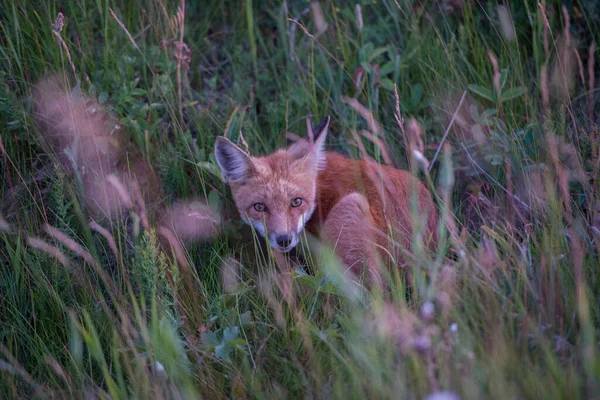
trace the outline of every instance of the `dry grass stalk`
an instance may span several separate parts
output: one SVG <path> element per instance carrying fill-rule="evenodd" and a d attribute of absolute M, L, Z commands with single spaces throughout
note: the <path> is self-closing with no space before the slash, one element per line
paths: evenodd
<path fill-rule="evenodd" d="M 403 138 L 404 145 L 406 153 L 407 162 L 410 158 L 409 153 L 409 145 L 407 135 L 405 131 L 404 124 L 404 119 L 401 113 L 400 108 L 400 101 L 399 97 L 396 83 L 394 83 L 395 105 L 395 113 L 394 115 L 397 123 L 401 131 Z"/>
<path fill-rule="evenodd" d="M 166 239 L 170 246 L 174 254 L 175 258 L 181 267 L 183 267 L 186 271 L 189 270 L 190 265 L 187 260 L 184 253 L 183 247 L 174 234 L 170 230 L 163 226 L 160 226 L 158 230 L 159 235 Z"/>
<path fill-rule="evenodd" d="M 135 159 L 136 155 L 128 153 L 127 143 L 124 139 L 119 125 L 103 109 L 96 100 L 81 96 L 72 96 L 64 78 L 56 75 L 39 81 L 34 94 L 34 116 L 39 127 L 43 143 L 49 147 L 49 151 L 55 153 L 63 168 L 80 178 L 88 204 L 96 213 L 112 217 L 124 211 L 124 207 L 132 209 L 134 204 L 129 193 L 132 182 L 139 182 L 144 188 L 148 187 L 145 193 L 153 197 L 160 191 L 152 167 Z M 126 182 L 121 181 L 118 176 L 127 177 Z M 131 158 L 123 164 L 125 157 Z"/>
<path fill-rule="evenodd" d="M 141 51 L 134 39 L 123 23 L 116 15 L 110 6 L 109 9 L 110 14 L 124 32 L 130 41 L 137 51 L 141 53 Z"/>
<path fill-rule="evenodd" d="M 507 190 L 506 202 L 507 204 L 507 219 L 510 225 L 513 226 L 515 225 L 515 206 L 513 201 L 514 197 L 513 181 L 512 174 L 513 176 L 512 167 L 509 156 L 505 156 L 504 164 L 505 164 L 506 177 L 505 179 Z"/>
<path fill-rule="evenodd" d="M 546 58 L 548 58 L 550 53 L 549 49 L 549 45 L 548 34 L 550 30 L 550 24 L 547 15 L 545 5 L 542 5 L 541 1 L 538 0 L 538 6 L 542 15 L 544 21 L 543 28 L 544 26 L 543 35 L 543 42 L 544 52 L 546 56 Z"/>
<path fill-rule="evenodd" d="M 437 149 L 435 154 L 429 166 L 428 170 L 430 171 L 438 156 L 453 125 L 455 120 L 456 120 L 458 115 L 466 96 L 467 92 L 466 89 L 463 93 L 461 98 L 450 121 L 440 142 Z M 477 138 L 479 136 L 473 135 Z"/>
<path fill-rule="evenodd" d="M 412 157 L 418 162 L 422 169 L 426 172 L 429 170 L 430 164 L 424 155 L 424 144 L 422 139 L 422 135 L 424 130 L 423 126 L 414 118 L 411 118 L 407 124 L 406 130 L 408 134 L 409 146 L 411 153 Z"/>
<path fill-rule="evenodd" d="M 488 51 L 488 58 L 489 58 L 493 68 L 493 82 L 494 88 L 498 97 L 501 95 L 501 84 L 500 80 L 501 80 L 499 64 L 497 59 L 493 52 L 492 51 Z"/>
<path fill-rule="evenodd" d="M 239 134 L 240 140 L 242 145 L 247 153 L 249 153 L 249 146 L 244 137 L 241 129 L 240 128 Z"/>
<path fill-rule="evenodd" d="M 242 267 L 239 261 L 232 257 L 229 257 L 221 262 L 221 276 L 223 284 L 223 288 L 226 293 L 234 293 L 238 286 L 241 281 L 241 273 Z"/>
<path fill-rule="evenodd" d="M 324 50 L 326 54 L 334 60 L 342 69 L 348 76 L 352 76 L 351 75 L 345 68 L 343 63 L 338 60 L 335 56 L 328 51 L 326 47 L 325 47 L 318 41 L 316 37 L 309 32 L 300 22 L 296 20 L 291 18 L 287 18 L 288 20 L 289 21 L 297 25 L 308 37 L 312 39 Z"/>
<path fill-rule="evenodd" d="M 71 56 L 70 52 L 64 40 L 61 35 L 64 25 L 64 15 L 60 12 L 59 12 L 56 19 L 52 32 L 55 35 L 66 54 L 68 62 L 72 70 L 74 76 L 76 79 L 76 70 L 73 62 Z"/>
<path fill-rule="evenodd" d="M 560 99 L 564 104 L 569 101 L 571 94 L 574 89 L 576 69 L 577 56 L 570 33 L 570 19 L 567 10 L 563 6 L 563 13 L 565 21 L 565 27 L 563 33 L 558 39 L 555 44 L 557 53 L 552 64 L 552 70 L 550 83 L 550 87 L 554 96 Z"/>
<path fill-rule="evenodd" d="M 364 130 L 360 130 L 360 134 L 367 139 L 373 143 L 380 151 L 382 157 L 385 164 L 392 165 L 392 161 L 390 157 L 386 147 L 382 139 L 378 137 L 370 132 L 363 129 Z"/>
<path fill-rule="evenodd" d="M 223 134 L 223 136 L 227 138 L 228 136 L 228 132 L 230 131 L 230 127 L 234 119 L 234 116 L 237 115 L 238 111 L 239 111 L 241 106 L 239 105 L 237 105 L 234 109 L 229 118 L 227 121 Z M 241 129 L 240 132 L 241 134 Z"/>
<path fill-rule="evenodd" d="M 117 246 L 114 238 L 108 230 L 104 228 L 95 221 L 90 221 L 89 223 L 90 229 L 98 233 L 104 237 L 107 241 L 109 247 L 117 259 L 119 258 L 119 254 Z"/>
<path fill-rule="evenodd" d="M 68 267 L 69 263 L 67 257 L 56 247 L 46 242 L 39 238 L 35 237 L 27 237 L 27 243 L 30 247 L 44 252 L 48 254 L 60 262 L 63 266 Z"/>
<path fill-rule="evenodd" d="M 377 335 L 385 339 L 391 339 L 399 345 L 400 351 L 404 354 L 408 354 L 413 348 L 417 330 L 418 318 L 415 314 L 407 310 L 399 310 L 393 305 L 386 302 L 381 310 L 374 313 L 374 319 L 372 325 Z"/>
<path fill-rule="evenodd" d="M 550 28 L 550 24 L 547 17 L 545 6 L 538 0 L 538 6 L 542 15 L 544 21 L 543 28 L 543 43 L 544 53 L 546 57 L 546 62 L 542 65 L 540 73 L 540 84 L 542 100 L 542 111 L 545 118 L 548 109 L 550 93 L 549 88 L 549 78 L 548 65 L 550 54 L 549 45 L 549 41 L 548 37 Z"/>
<path fill-rule="evenodd" d="M 191 50 L 184 41 L 185 19 L 185 0 L 181 0 L 180 4 L 174 16 L 169 16 L 167 11 L 162 2 L 159 2 L 162 12 L 168 22 L 167 25 L 170 31 L 169 34 L 170 38 L 176 37 L 176 39 L 166 39 L 161 41 L 161 45 L 165 50 L 170 46 L 173 50 L 173 56 L 176 62 L 177 99 L 178 103 L 179 121 L 180 126 L 183 127 L 184 122 L 183 113 L 182 71 L 182 66 L 185 71 L 189 71 L 189 66 L 191 62 Z"/>
<path fill-rule="evenodd" d="M 325 21 L 323 12 L 320 3 L 317 1 L 311 1 L 310 6 L 313 18 L 313 21 L 317 31 L 315 37 L 321 36 L 326 30 L 328 26 Z"/>
<path fill-rule="evenodd" d="M 295 53 L 295 38 L 296 36 L 297 24 L 290 24 L 289 31 L 289 36 L 290 58 L 291 61 L 295 61 L 296 56 Z M 300 14 L 296 16 L 293 20 L 297 21 L 303 16 L 310 12 L 310 9 L 307 7 L 302 10 Z M 283 14 L 287 15 L 287 4 L 288 3 L 284 2 L 284 8 L 286 12 Z"/>
<path fill-rule="evenodd" d="M 310 117 L 307 117 L 305 121 L 306 121 L 306 134 L 309 139 L 310 143 L 313 144 L 314 142 L 314 132 L 311 119 Z"/>
<path fill-rule="evenodd" d="M 359 150 L 360 155 L 361 153 L 361 158 L 364 160 L 372 160 L 365 148 L 360 137 L 355 130 L 351 129 L 350 130 L 350 131 L 353 137 L 353 142 L 357 147 Z"/>
<path fill-rule="evenodd" d="M 360 4 L 356 2 L 355 7 L 355 16 L 357 29 L 362 33 L 364 25 L 363 20 L 362 9 Z"/>
<path fill-rule="evenodd" d="M 578 70 L 582 85 L 586 86 L 585 85 L 585 77 L 584 72 L 583 63 L 580 56 L 578 51 L 575 49 L 574 48 L 574 52 L 577 62 L 578 66 Z"/>
<path fill-rule="evenodd" d="M 215 210 L 201 201 L 188 201 L 174 203 L 162 216 L 159 224 L 166 227 L 175 237 L 184 242 L 205 240 L 209 240 L 220 232 L 221 226 L 221 215 Z"/>
<path fill-rule="evenodd" d="M 565 23 L 564 32 L 566 39 L 567 43 L 566 43 L 569 48 L 571 46 L 570 27 L 570 17 L 567 10 L 566 6 L 563 5 L 561 9 L 562 9 L 562 11 Z"/>
<path fill-rule="evenodd" d="M 258 287 L 267 300 L 268 304 L 272 309 L 274 313 L 275 320 L 280 329 L 285 330 L 287 325 L 285 320 L 283 308 L 281 303 L 276 297 L 273 290 L 274 282 L 275 281 L 273 276 L 274 272 L 269 272 L 271 273 L 267 273 L 265 277 L 259 278 Z"/>
<path fill-rule="evenodd" d="M 383 130 L 379 124 L 375 119 L 371 111 L 364 106 L 356 99 L 343 96 L 341 99 L 342 102 L 348 105 L 360 114 L 362 118 L 366 120 L 370 130 L 374 134 L 379 136 L 383 134 Z"/>
<path fill-rule="evenodd" d="M 484 175 L 492 182 L 496 185 L 506 193 L 509 193 L 507 189 L 496 179 L 488 173 L 475 161 L 467 149 L 463 142 L 461 146 L 463 150 L 472 164 L 474 166 Z M 518 202 L 522 206 L 527 210 L 531 210 L 531 207 L 515 194 L 512 194 L 512 198 Z"/>
<path fill-rule="evenodd" d="M 575 281 L 577 304 L 578 306 L 580 319 L 585 319 L 589 318 L 588 313 L 586 310 L 588 306 L 585 291 L 587 286 L 585 281 L 583 269 L 584 263 L 584 255 L 585 253 L 581 238 L 575 229 L 569 228 L 571 249 L 571 261 L 573 266 Z M 582 326 L 590 322 L 588 321 L 582 320 Z"/>
<path fill-rule="evenodd" d="M 146 210 L 145 203 L 142 197 L 138 183 L 132 178 L 130 185 L 132 189 L 134 199 L 137 206 L 137 210 L 139 215 L 142 226 L 146 231 L 150 231 L 150 226 Z"/>
<path fill-rule="evenodd" d="M 292 132 L 286 132 L 286 138 L 292 142 L 294 143 L 304 140 L 300 136 Z"/>
<path fill-rule="evenodd" d="M 556 177 L 564 209 L 565 207 L 565 218 L 569 226 L 571 226 L 572 218 L 571 201 L 569 193 L 569 172 L 562 166 L 561 157 L 565 155 L 565 151 L 568 151 L 569 147 L 553 134 L 547 132 L 546 137 L 547 146 Z"/>
<path fill-rule="evenodd" d="M 501 5 L 497 7 L 498 17 L 500 22 L 502 34 L 505 40 L 510 41 L 514 40 L 516 37 L 516 33 L 513 21 L 510 14 L 508 7 Z"/>
<path fill-rule="evenodd" d="M 588 66 L 588 115 L 591 121 L 592 117 L 593 119 L 594 103 L 595 78 L 595 57 L 596 43 L 593 41 L 589 49 Z"/>
<path fill-rule="evenodd" d="M 5 171 L 7 171 L 8 171 L 8 156 L 5 149 L 3 145 L 2 139 L 0 136 L 0 154 L 1 152 Z M 11 175 L 7 172 L 6 173 L 6 175 L 8 180 L 9 186 L 11 193 L 11 197 L 13 196 L 14 192 L 14 187 L 12 181 Z"/>
<path fill-rule="evenodd" d="M 540 78 L 541 82 L 540 83 L 542 102 L 542 107 L 543 115 L 545 116 L 548 109 L 550 95 L 549 97 L 549 76 L 547 66 L 544 64 L 541 68 L 540 74 Z"/>
<path fill-rule="evenodd" d="M 361 135 L 366 138 L 379 148 L 380 152 L 385 164 L 391 165 L 392 161 L 383 140 L 379 136 L 383 136 L 383 131 L 380 124 L 375 119 L 372 112 L 365 107 L 355 98 L 343 97 L 340 99 L 360 114 L 363 119 L 367 121 L 370 131 L 363 130 L 359 131 Z M 363 156 L 367 153 L 366 152 L 359 139 L 355 136 L 355 140 L 360 149 L 364 159 L 368 159 Z M 353 131 L 353 135 L 357 134 Z"/>
<path fill-rule="evenodd" d="M 68 248 L 74 253 L 82 258 L 90 265 L 97 268 L 97 263 L 89 252 L 67 235 L 58 229 L 46 223 L 43 228 L 45 232 L 56 240 L 60 242 Z"/>
<path fill-rule="evenodd" d="M 5 220 L 0 216 L 0 232 L 8 233 L 12 233 L 12 226 Z"/>
<path fill-rule="evenodd" d="M 0 342 L 0 353 L 2 353 L 6 361 L 0 359 L 0 370 L 10 373 L 21 378 L 34 389 L 31 393 L 47 393 L 47 387 L 42 387 L 36 383 L 34 379 L 19 362 L 2 342 Z"/>
<path fill-rule="evenodd" d="M 119 178 L 116 175 L 112 174 L 105 179 L 115 190 L 122 203 L 129 209 L 133 209 L 134 205 L 132 200 L 127 190 Z"/>
<path fill-rule="evenodd" d="M 398 2 L 398 0 L 394 0 L 395 3 L 397 7 L 408 21 L 409 17 L 410 18 L 407 12 L 402 8 Z"/>
<path fill-rule="evenodd" d="M 73 387 L 72 381 L 61 366 L 60 365 L 55 359 L 48 355 L 44 355 L 44 360 L 53 371 L 55 375 L 62 379 L 67 385 L 69 387 Z"/>
<path fill-rule="evenodd" d="M 177 13 L 181 15 L 179 25 L 179 44 L 176 52 L 176 56 L 178 60 L 177 65 L 176 73 L 177 77 L 178 93 L 178 104 L 180 116 L 180 124 L 183 128 L 183 99 L 182 90 L 181 71 L 182 61 L 184 58 L 184 44 L 183 39 L 184 35 L 185 9 L 185 0 L 181 0 L 181 5 Z"/>

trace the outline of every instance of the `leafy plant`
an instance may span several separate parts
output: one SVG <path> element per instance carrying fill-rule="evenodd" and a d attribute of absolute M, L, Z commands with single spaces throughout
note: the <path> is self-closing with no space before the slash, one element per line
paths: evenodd
<path fill-rule="evenodd" d="M 509 69 L 502 69 L 500 73 L 500 91 L 498 91 L 493 84 L 491 89 L 486 87 L 472 84 L 468 85 L 468 89 L 473 93 L 483 99 L 491 102 L 495 104 L 499 104 L 507 102 L 523 96 L 527 91 L 525 87 L 519 86 L 512 87 L 505 90 L 505 87 L 508 81 Z"/>

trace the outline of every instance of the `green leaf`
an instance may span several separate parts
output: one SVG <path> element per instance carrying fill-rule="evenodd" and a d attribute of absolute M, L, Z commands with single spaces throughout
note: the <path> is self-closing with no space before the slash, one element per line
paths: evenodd
<path fill-rule="evenodd" d="M 130 95 L 135 96 L 142 96 L 146 94 L 146 90 L 139 88 L 134 88 L 130 93 Z"/>
<path fill-rule="evenodd" d="M 393 91 L 394 90 L 394 86 L 392 81 L 390 79 L 384 78 L 380 80 L 380 83 L 383 88 L 389 91 Z"/>
<path fill-rule="evenodd" d="M 361 62 L 361 65 L 366 72 L 370 75 L 374 74 L 373 73 L 373 69 L 369 63 L 365 62 Z"/>
<path fill-rule="evenodd" d="M 229 342 L 227 343 L 231 346 L 235 348 L 243 348 L 243 346 L 247 346 L 247 342 L 244 339 L 240 338 L 236 338 L 236 339 Z"/>
<path fill-rule="evenodd" d="M 359 50 L 359 60 L 369 60 L 369 56 L 373 50 L 373 44 L 369 42 L 365 45 Z"/>
<path fill-rule="evenodd" d="M 503 92 L 501 98 L 501 102 L 504 102 L 509 101 L 522 96 L 526 92 L 526 88 L 521 86 L 517 87 L 516 87 L 506 90 L 508 91 Z"/>
<path fill-rule="evenodd" d="M 380 76 L 383 77 L 394 71 L 396 67 L 396 62 L 394 61 L 390 61 L 383 65 L 380 69 Z"/>
<path fill-rule="evenodd" d="M 389 50 L 388 49 L 387 47 L 381 47 L 376 49 L 368 55 L 368 57 L 366 61 L 371 62 L 379 56 Z"/>
<path fill-rule="evenodd" d="M 211 190 L 208 195 L 208 202 L 210 207 L 216 210 L 221 210 L 222 206 L 222 200 L 218 193 L 214 190 Z"/>
<path fill-rule="evenodd" d="M 98 102 L 99 104 L 103 104 L 107 101 L 108 97 L 108 93 L 107 92 L 103 92 L 99 95 L 98 100 Z"/>
<path fill-rule="evenodd" d="M 224 343 L 223 343 L 216 346 L 215 347 L 215 353 L 217 357 L 226 361 L 229 361 L 232 348 L 228 344 Z"/>
<path fill-rule="evenodd" d="M 496 166 L 501 165 L 503 162 L 504 158 L 502 155 L 498 154 L 493 154 L 485 156 L 485 159 L 493 165 Z"/>
<path fill-rule="evenodd" d="M 252 318 L 252 314 L 250 310 L 247 311 L 239 315 L 239 319 L 240 323 L 242 326 L 246 326 L 252 324 L 253 320 Z"/>
<path fill-rule="evenodd" d="M 208 162 L 198 162 L 197 165 L 203 170 L 222 180 L 222 177 L 221 172 L 218 166 L 217 167 L 214 163 Z"/>
<path fill-rule="evenodd" d="M 338 295 L 340 294 L 335 285 L 331 282 L 327 282 L 319 288 L 319 292 L 320 292 L 331 295 Z"/>
<path fill-rule="evenodd" d="M 318 285 L 315 277 L 307 275 L 304 275 L 297 277 L 297 279 L 300 283 L 305 285 L 310 288 L 316 291 Z"/>
<path fill-rule="evenodd" d="M 496 108 L 485 109 L 484 111 L 481 115 L 482 118 L 485 119 L 489 118 L 495 115 L 497 112 Z"/>
<path fill-rule="evenodd" d="M 476 105 L 472 104 L 469 107 L 470 112 L 471 116 L 475 121 L 479 121 L 480 119 L 480 115 Z"/>
<path fill-rule="evenodd" d="M 239 329 L 236 325 L 232 327 L 226 327 L 224 330 L 223 336 L 223 340 L 226 342 L 230 342 L 238 338 L 239 333 Z"/>
<path fill-rule="evenodd" d="M 211 331 L 207 331 L 207 332 L 201 334 L 201 338 L 204 343 L 211 346 L 215 346 L 220 343 L 215 333 Z"/>
<path fill-rule="evenodd" d="M 417 108 L 419 105 L 422 99 L 423 91 L 423 87 L 419 82 L 412 87 L 411 94 L 411 104 L 413 108 Z"/>
<path fill-rule="evenodd" d="M 500 79 L 500 83 L 501 89 L 503 89 L 507 82 L 508 78 L 508 69 L 503 69 L 501 70 Z"/>
<path fill-rule="evenodd" d="M 468 89 L 475 94 L 481 97 L 490 101 L 495 102 L 495 99 L 493 93 L 488 89 L 487 88 L 476 85 L 468 85 Z"/>

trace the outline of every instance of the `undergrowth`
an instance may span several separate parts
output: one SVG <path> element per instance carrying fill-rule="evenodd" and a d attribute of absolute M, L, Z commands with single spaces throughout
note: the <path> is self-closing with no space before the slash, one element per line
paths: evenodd
<path fill-rule="evenodd" d="M 325 1 L 238 1 L 171 2 L 162 0 L 3 1 L 0 5 L 0 388 L 3 398 L 445 398 L 598 398 L 600 392 L 599 328 L 600 284 L 598 277 L 600 228 L 597 72 L 598 7 L 591 1 L 457 1 L 363 0 L 352 3 Z M 413 171 L 433 188 L 440 211 L 439 250 L 430 255 L 415 236 L 415 259 L 407 269 L 388 270 L 382 291 L 350 276 L 330 251 L 306 237 L 307 265 L 282 262 L 240 221 L 213 159 L 213 144 L 223 134 L 255 154 L 266 154 L 305 133 L 305 118 L 319 119 L 332 115 L 328 149 Z M 110 216 L 95 189 L 97 177 L 106 178 L 120 211 Z M 99 171 L 113 167 L 133 174 L 139 187 Z M 68 89 L 62 96 L 45 93 L 51 75 Z M 84 153 L 91 134 L 93 153 Z"/>

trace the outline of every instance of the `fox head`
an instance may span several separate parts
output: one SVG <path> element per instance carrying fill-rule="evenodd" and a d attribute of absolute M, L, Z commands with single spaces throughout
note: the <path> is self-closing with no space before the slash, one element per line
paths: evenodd
<path fill-rule="evenodd" d="M 235 203 L 243 220 L 261 234 L 273 248 L 281 252 L 288 252 L 298 244 L 304 225 L 311 217 L 316 207 L 316 189 L 318 172 L 325 167 L 326 159 L 324 145 L 330 120 L 329 115 L 314 130 L 309 129 L 308 137 L 295 143 L 287 149 L 282 149 L 263 157 L 252 157 L 226 138 L 218 136 L 215 146 L 215 156 L 225 182 L 229 183 Z"/>

